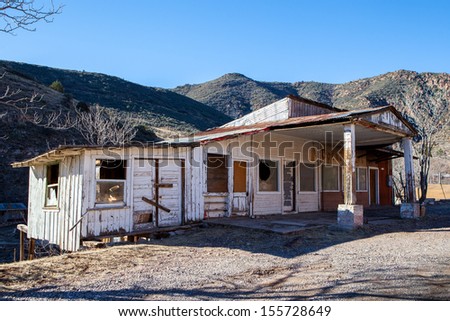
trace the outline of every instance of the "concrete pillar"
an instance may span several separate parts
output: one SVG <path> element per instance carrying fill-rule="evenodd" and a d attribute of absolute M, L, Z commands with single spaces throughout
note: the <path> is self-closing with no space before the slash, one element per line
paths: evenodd
<path fill-rule="evenodd" d="M 355 124 L 346 124 L 344 127 L 344 173 L 343 180 L 344 204 L 338 204 L 338 226 L 345 228 L 354 228 L 363 225 L 363 205 L 356 205 L 356 167 L 355 163 L 356 155 L 355 130 Z"/>
<path fill-rule="evenodd" d="M 405 184 L 406 182 L 405 194 L 406 192 L 405 199 L 406 199 L 405 203 L 401 204 L 400 211 L 400 216 L 403 218 L 418 218 L 420 215 L 420 205 L 416 202 L 414 166 L 413 161 L 413 155 L 412 140 L 410 137 L 402 138 L 402 142 L 404 153 Z"/>

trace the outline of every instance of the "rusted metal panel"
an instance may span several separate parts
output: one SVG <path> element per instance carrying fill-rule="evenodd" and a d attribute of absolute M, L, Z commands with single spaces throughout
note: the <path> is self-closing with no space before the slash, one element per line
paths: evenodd
<path fill-rule="evenodd" d="M 327 108 L 313 104 L 301 101 L 294 100 L 290 100 L 289 117 L 290 118 L 308 116 L 326 114 L 327 114 L 334 112 L 328 108 Z M 335 113 L 337 111 L 335 110 L 334 110 Z"/>

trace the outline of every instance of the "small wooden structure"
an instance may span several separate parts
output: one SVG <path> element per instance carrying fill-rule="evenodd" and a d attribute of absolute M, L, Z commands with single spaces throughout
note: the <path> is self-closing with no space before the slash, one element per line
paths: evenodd
<path fill-rule="evenodd" d="M 58 244 L 62 250 L 76 251 L 83 240 L 98 237 L 133 235 L 158 228 L 170 227 L 199 222 L 205 219 L 238 215 L 254 216 L 273 214 L 284 214 L 339 209 L 338 222 L 341 226 L 354 227 L 362 224 L 363 207 L 392 204 L 391 159 L 404 154 L 389 147 L 402 140 L 405 150 L 405 160 L 409 185 L 413 189 L 412 157 L 407 145 L 416 133 L 412 126 L 391 106 L 349 111 L 341 110 L 299 97 L 289 96 L 281 100 L 217 128 L 186 137 L 149 145 L 113 146 L 64 146 L 23 162 L 13 163 L 15 167 L 30 166 L 28 237 Z"/>

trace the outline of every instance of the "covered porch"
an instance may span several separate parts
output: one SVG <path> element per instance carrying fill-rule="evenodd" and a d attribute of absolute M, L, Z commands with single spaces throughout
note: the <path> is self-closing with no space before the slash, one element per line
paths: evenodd
<path fill-rule="evenodd" d="M 211 225 L 237 227 L 248 229 L 270 232 L 284 235 L 293 234 L 300 234 L 307 230 L 327 228 L 331 229 L 340 227 L 337 225 L 338 212 L 310 212 L 285 215 L 281 214 L 273 215 L 267 215 L 255 217 L 231 217 L 210 219 L 205 222 Z M 377 206 L 365 210 L 364 217 L 365 224 L 372 225 L 386 224 L 401 219 L 400 214 L 400 208 L 397 206 Z"/>

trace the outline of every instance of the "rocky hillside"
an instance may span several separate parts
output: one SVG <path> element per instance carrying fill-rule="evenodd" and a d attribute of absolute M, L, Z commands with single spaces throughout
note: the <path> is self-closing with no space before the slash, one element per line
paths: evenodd
<path fill-rule="evenodd" d="M 217 79 L 200 84 L 180 86 L 172 89 L 176 92 L 185 95 L 215 108 L 232 117 L 236 117 L 262 107 L 286 96 L 292 94 L 331 105 L 338 108 L 351 109 L 380 106 L 398 102 L 408 90 L 417 89 L 426 95 L 438 92 L 450 92 L 450 75 L 445 73 L 419 73 L 410 71 L 401 70 L 374 77 L 362 79 L 342 84 L 333 84 L 314 82 L 297 82 L 293 83 L 273 82 L 265 82 L 257 81 L 240 74 L 235 73 L 227 74 Z M 403 108 L 401 103 L 398 108 Z"/>
<path fill-rule="evenodd" d="M 32 81 L 26 84 L 37 87 L 50 85 L 55 80 L 60 81 L 64 88 L 64 96 L 68 99 L 72 98 L 91 104 L 97 103 L 103 106 L 133 113 L 144 120 L 149 129 L 165 128 L 185 133 L 217 126 L 229 121 L 229 117 L 206 105 L 182 95 L 177 94 L 170 90 L 139 85 L 116 77 L 98 73 L 66 70 L 9 61 L 0 61 L 0 76 L 4 73 L 15 75 L 24 81 Z M 0 83 L 2 87 L 8 85 L 5 78 Z"/>

